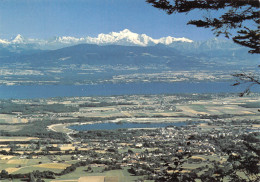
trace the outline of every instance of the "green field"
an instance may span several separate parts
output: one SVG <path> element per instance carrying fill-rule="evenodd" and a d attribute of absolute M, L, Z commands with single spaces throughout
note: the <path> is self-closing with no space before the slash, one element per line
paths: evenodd
<path fill-rule="evenodd" d="M 93 172 L 87 172 L 87 167 L 79 167 L 72 173 L 61 176 L 56 178 L 56 180 L 68 180 L 77 179 L 84 176 L 99 176 L 118 177 L 119 181 L 117 182 L 132 182 L 137 179 L 140 177 L 138 176 L 131 176 L 131 174 L 126 170 L 129 168 L 125 168 L 122 170 L 118 170 L 106 171 L 102 173 L 103 168 L 101 167 L 93 167 Z M 53 180 L 47 180 L 47 179 L 44 181 L 49 182 Z"/>
<path fill-rule="evenodd" d="M 207 110 L 204 105 L 194 104 L 192 104 L 191 107 L 193 109 L 196 111 L 201 112 L 206 112 Z"/>
<path fill-rule="evenodd" d="M 39 167 L 35 167 L 35 165 L 39 165 L 40 162 L 44 164 L 45 163 L 50 163 L 52 162 L 48 157 L 44 156 L 42 158 L 38 159 L 20 159 L 17 157 L 15 157 L 10 160 L 0 160 L 0 171 L 4 169 L 11 168 L 15 168 L 19 169 L 11 174 L 26 173 L 31 172 L 36 170 L 43 171 L 50 170 L 47 168 Z M 50 169 L 55 172 L 59 172 L 62 170 L 60 169 Z"/>

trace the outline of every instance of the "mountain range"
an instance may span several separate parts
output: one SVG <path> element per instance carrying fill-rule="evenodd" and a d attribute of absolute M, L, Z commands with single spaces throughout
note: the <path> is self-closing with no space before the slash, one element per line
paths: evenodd
<path fill-rule="evenodd" d="M 90 44 L 102 46 L 109 45 L 133 46 L 146 47 L 158 45 L 163 45 L 168 47 L 173 48 L 185 54 L 187 53 L 202 54 L 209 56 L 233 56 L 246 57 L 248 56 L 246 48 L 244 48 L 234 43 L 230 40 L 224 40 L 215 38 L 205 41 L 194 41 L 184 37 L 180 38 L 170 37 L 170 36 L 157 39 L 150 37 L 145 34 L 140 34 L 134 33 L 127 29 L 117 32 L 113 32 L 106 34 L 101 33 L 96 37 L 85 37 L 79 38 L 68 36 L 55 37 L 47 40 L 39 39 L 26 38 L 19 34 L 15 38 L 8 40 L 0 39 L 0 57 L 7 57 L 17 55 L 29 54 L 41 52 L 45 50 L 55 50 L 76 45 L 81 44 Z"/>
<path fill-rule="evenodd" d="M 232 62 L 238 60 L 256 60 L 257 56 L 248 54 L 247 49 L 236 44 L 229 40 L 223 40 L 215 38 L 205 41 L 195 41 L 185 38 L 163 37 L 159 39 L 154 39 L 144 34 L 140 34 L 134 33 L 127 29 L 119 32 L 112 32 L 108 34 L 100 34 L 96 37 L 77 38 L 73 37 L 57 37 L 48 40 L 32 39 L 25 38 L 21 35 L 17 35 L 13 40 L 0 40 L 0 62 L 15 62 L 19 59 L 19 62 L 29 62 L 34 65 L 43 64 L 47 64 L 51 65 L 57 63 L 66 58 L 66 63 L 93 64 L 120 64 L 124 63 L 131 64 L 145 62 L 150 63 L 162 61 L 164 63 L 168 62 L 169 64 L 174 62 L 175 66 L 178 61 L 187 60 L 181 63 L 186 66 L 190 65 L 197 64 L 195 60 L 214 62 L 215 60 Z"/>
<path fill-rule="evenodd" d="M 96 37 L 91 37 L 87 36 L 87 37 L 78 38 L 70 36 L 65 36 L 55 37 L 48 40 L 38 39 L 32 39 L 26 38 L 19 34 L 15 38 L 8 40 L 0 39 L 0 46 L 29 45 L 33 45 L 37 48 L 42 49 L 56 49 L 73 45 L 86 43 L 89 44 L 105 45 L 109 45 L 113 44 L 113 45 L 136 46 L 150 46 L 158 44 L 162 44 L 167 45 L 171 44 L 174 42 L 185 42 L 189 43 L 194 42 L 187 38 L 181 37 L 183 38 L 177 38 L 169 36 L 168 37 L 164 37 L 157 39 L 150 37 L 145 34 L 140 34 L 134 33 L 127 29 L 125 29 L 119 32 L 113 32 L 106 34 L 101 33 Z"/>
<path fill-rule="evenodd" d="M 2 77 L 0 84 L 72 84 L 105 83 L 110 82 L 115 83 L 119 82 L 162 81 L 170 82 L 187 80 L 191 81 L 212 80 L 212 76 L 219 79 L 228 78 L 230 74 L 239 69 L 250 70 L 255 70 L 259 62 L 258 56 L 249 54 L 247 49 L 235 44 L 229 40 L 213 39 L 205 41 L 195 41 L 185 38 L 180 38 L 166 37 L 158 39 L 154 39 L 144 34 L 139 35 L 128 30 L 124 30 L 117 33 L 101 34 L 94 38 L 57 37 L 49 40 L 27 39 L 20 35 L 11 40 L 0 40 L 0 68 Z"/>

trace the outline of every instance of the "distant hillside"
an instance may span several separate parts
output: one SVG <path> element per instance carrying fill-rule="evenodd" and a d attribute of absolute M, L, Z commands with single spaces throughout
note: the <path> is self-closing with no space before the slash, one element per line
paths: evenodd
<path fill-rule="evenodd" d="M 102 46 L 87 44 L 82 44 L 74 46 L 51 51 L 46 51 L 32 54 L 28 55 L 14 56 L 9 57 L 0 59 L 1 62 L 10 63 L 18 62 L 21 63 L 27 63 L 33 66 L 46 66 L 50 67 L 55 66 L 66 64 L 79 64 L 102 65 L 118 65 L 116 64 L 125 65 L 136 65 L 159 64 L 165 64 L 171 67 L 177 67 L 198 66 L 199 60 L 198 58 L 190 55 L 185 55 L 179 51 L 173 48 L 168 47 L 163 45 L 150 46 L 146 47 L 134 46 L 126 46 L 112 45 Z"/>
<path fill-rule="evenodd" d="M 80 44 L 66 47 L 54 50 L 40 50 L 37 44 L 27 44 L 22 37 L 17 37 L 17 43 L 7 44 L 0 46 L 0 65 L 1 75 L 0 84 L 10 85 L 25 84 L 88 84 L 111 83 L 153 82 L 179 82 L 226 81 L 231 79 L 231 74 L 242 71 L 256 72 L 259 64 L 259 56 L 247 53 L 247 49 L 240 47 L 229 41 L 214 39 L 206 41 L 200 42 L 175 41 L 167 45 L 160 43 L 151 46 L 117 45 Z"/>

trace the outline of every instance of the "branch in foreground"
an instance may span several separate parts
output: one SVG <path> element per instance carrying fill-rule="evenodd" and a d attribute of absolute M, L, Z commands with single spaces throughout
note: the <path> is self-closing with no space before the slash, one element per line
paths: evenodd
<path fill-rule="evenodd" d="M 248 95 L 250 93 L 250 89 L 251 89 L 253 85 L 260 85 L 260 78 L 257 76 L 250 73 L 236 73 L 238 74 L 233 74 L 231 75 L 235 77 L 236 79 L 237 77 L 236 83 L 233 84 L 233 86 L 236 86 L 242 84 L 249 84 L 246 88 L 239 96 L 242 97 L 245 95 Z"/>
<path fill-rule="evenodd" d="M 249 23 L 253 26 L 252 22 L 257 26 L 259 26 L 260 20 L 260 13 L 259 9 L 260 5 L 259 0 L 146 0 L 146 2 L 150 4 L 154 7 L 160 9 L 164 11 L 170 15 L 174 13 L 187 13 L 193 11 L 193 10 L 206 11 L 209 13 L 211 11 L 222 10 L 219 12 L 224 12 L 218 17 L 213 18 L 212 16 L 202 17 L 198 20 L 191 20 L 187 23 L 194 25 L 198 27 L 211 28 L 218 37 L 221 34 L 228 38 L 233 35 L 230 33 L 232 29 L 240 29 L 237 33 L 237 36 L 233 36 L 232 38 L 234 42 L 243 46 L 247 47 L 251 49 L 248 53 L 260 53 L 260 34 L 259 27 L 255 30 L 249 29 L 245 27 L 241 30 L 241 28 Z"/>

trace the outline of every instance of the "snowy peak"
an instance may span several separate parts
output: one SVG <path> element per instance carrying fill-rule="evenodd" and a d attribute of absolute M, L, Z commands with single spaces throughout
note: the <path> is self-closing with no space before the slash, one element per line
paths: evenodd
<path fill-rule="evenodd" d="M 127 33 L 133 34 L 129 29 L 125 29 L 122 31 L 120 31 L 120 33 L 129 34 Z"/>
<path fill-rule="evenodd" d="M 101 34 L 104 35 L 108 35 L 118 39 L 125 38 L 131 38 L 129 39 L 133 38 L 137 38 L 138 36 L 138 34 L 136 33 L 134 33 L 127 29 L 125 29 L 119 32 L 112 32 L 108 34 Z"/>
<path fill-rule="evenodd" d="M 127 29 L 124 30 L 119 32 L 112 32 L 108 34 L 99 34 L 98 37 L 94 38 L 92 38 L 88 37 L 87 40 L 88 43 L 101 44 L 107 44 L 126 45 L 130 45 L 147 46 L 148 41 L 144 42 L 143 34 L 141 35 L 134 33 Z"/>
<path fill-rule="evenodd" d="M 20 44 L 25 43 L 25 40 L 23 36 L 19 34 L 10 42 L 17 44 Z"/>
<path fill-rule="evenodd" d="M 102 45 L 113 45 L 136 46 L 150 46 L 158 44 L 162 44 L 167 45 L 171 44 L 175 42 L 179 42 L 192 43 L 193 41 L 189 39 L 182 37 L 184 38 L 178 38 L 167 36 L 169 37 L 163 37 L 159 39 L 154 39 L 145 34 L 139 34 L 132 32 L 128 29 L 124 29 L 124 30 L 117 32 L 111 32 L 107 34 L 102 33 L 100 34 L 96 37 L 84 37 L 78 38 L 70 36 L 65 36 L 55 37 L 51 39 L 47 40 L 33 39 L 25 39 L 22 35 L 18 34 L 15 38 L 9 41 L 0 39 L 0 44 L 10 44 L 14 45 L 19 44 L 33 44 L 38 46 L 36 47 L 42 47 L 42 49 L 55 49 L 84 43 Z"/>
<path fill-rule="evenodd" d="M 0 44 L 9 44 L 10 42 L 6 40 L 2 39 L 0 39 Z"/>
<path fill-rule="evenodd" d="M 169 37 L 164 37 L 156 40 L 154 41 L 158 44 L 159 43 L 167 45 L 171 44 L 175 42 L 183 42 L 192 43 L 193 41 L 189 39 L 183 37 L 181 38 L 176 38 L 168 36 Z"/>
<path fill-rule="evenodd" d="M 82 41 L 84 41 L 84 38 L 77 38 L 69 36 L 64 36 L 60 37 L 57 37 L 54 41 L 54 42 L 67 44 L 71 44 L 76 43 Z"/>
<path fill-rule="evenodd" d="M 119 32 L 112 32 L 108 34 L 99 34 L 96 38 L 88 37 L 86 39 L 87 43 L 100 44 L 108 44 L 125 45 L 129 45 L 146 46 L 153 45 L 161 43 L 162 44 L 168 45 L 174 42 L 180 41 L 181 42 L 189 42 L 189 43 L 193 42 L 192 40 L 185 38 L 176 38 L 168 36 L 169 37 L 165 37 L 158 39 L 154 39 L 150 37 L 145 34 L 140 34 L 134 33 L 127 29 L 125 29 Z"/>

